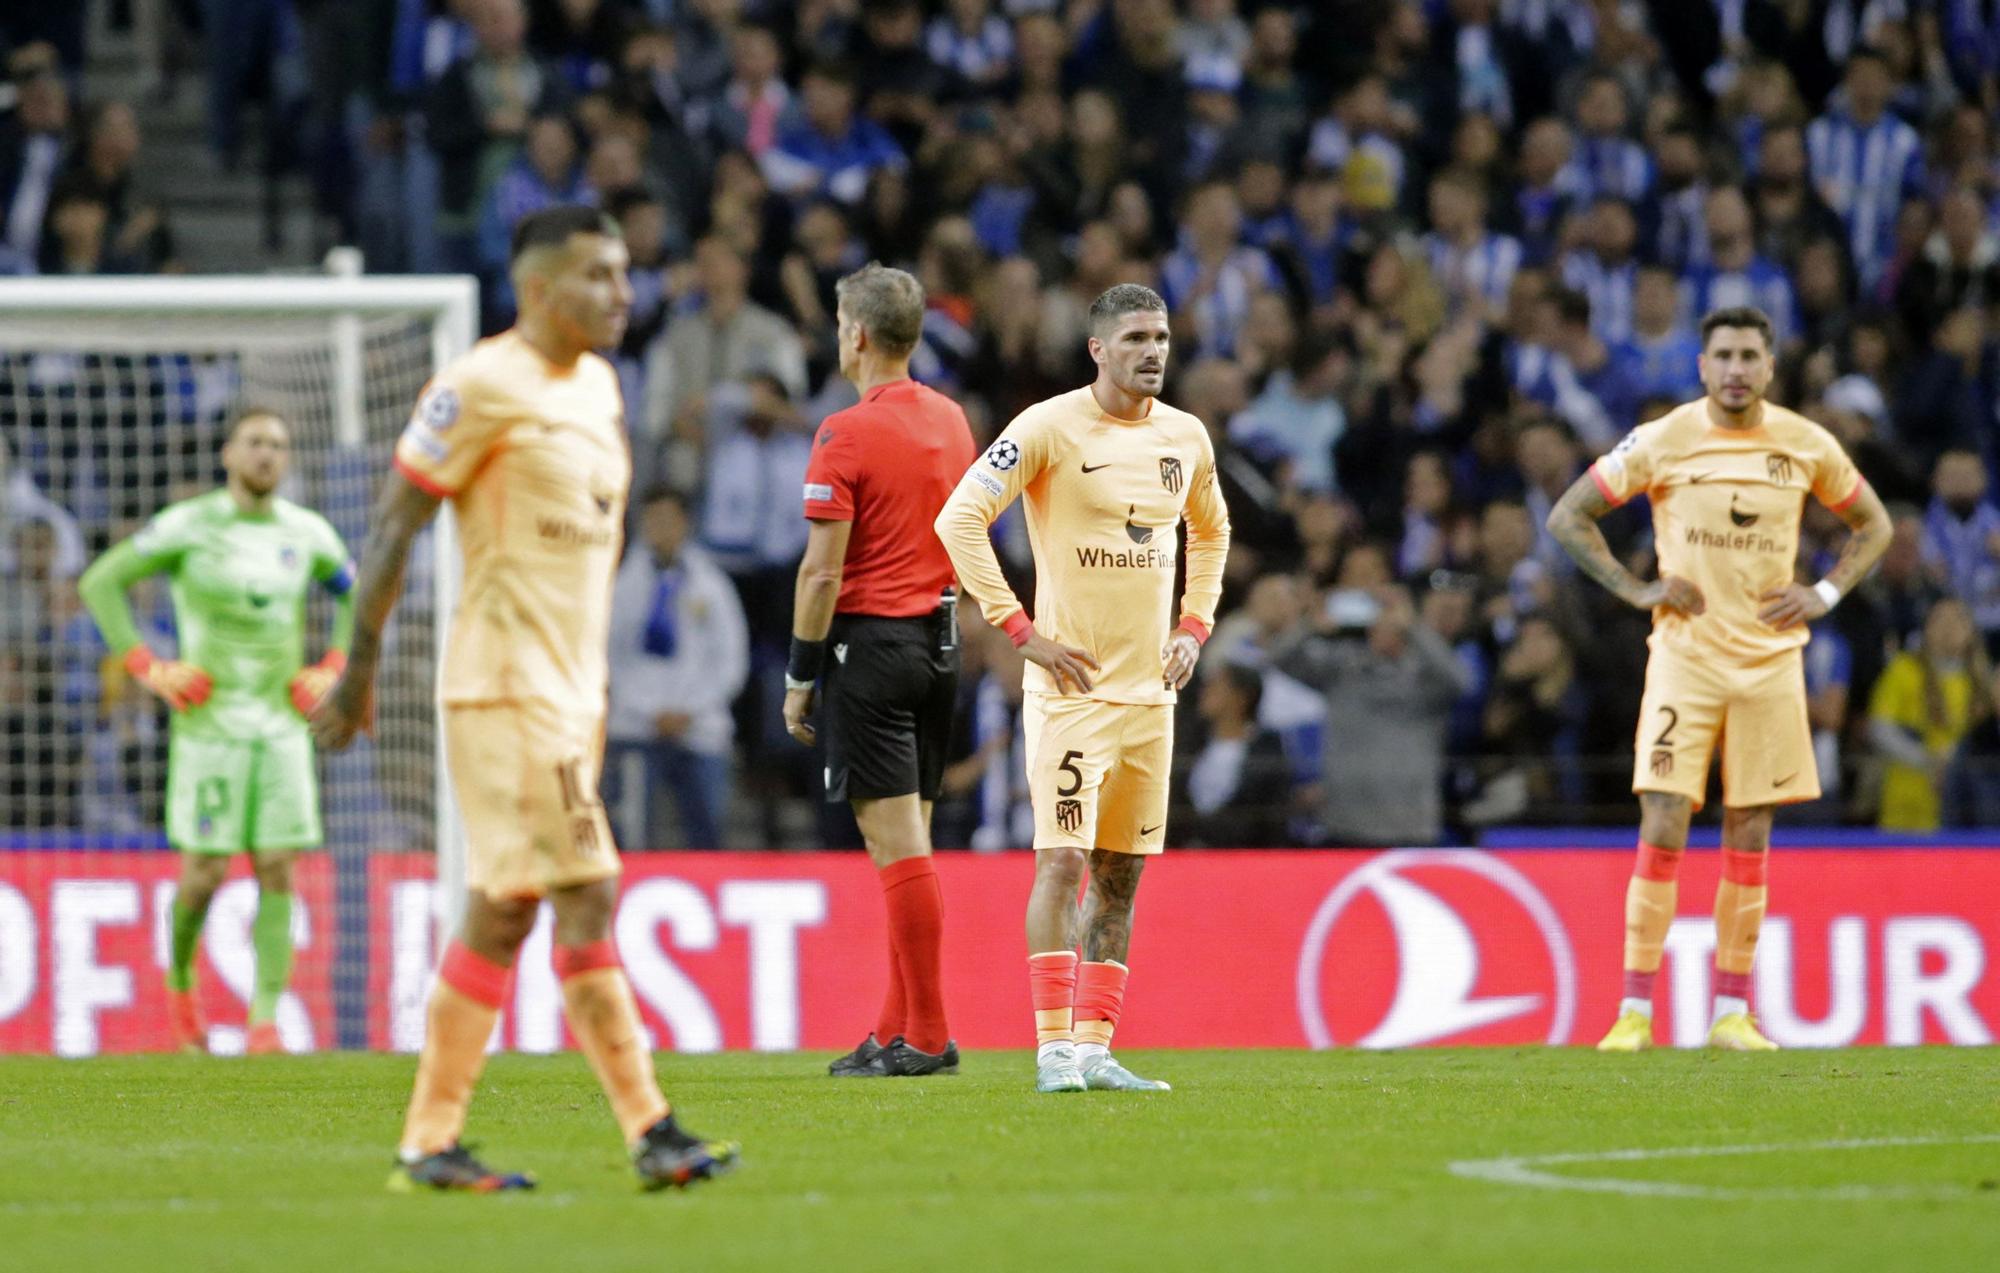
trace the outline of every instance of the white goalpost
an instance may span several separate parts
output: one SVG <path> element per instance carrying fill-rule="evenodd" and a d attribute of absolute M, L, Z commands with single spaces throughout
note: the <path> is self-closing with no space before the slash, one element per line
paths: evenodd
<path fill-rule="evenodd" d="M 73 594 L 81 562 L 134 530 L 159 507 L 216 484 L 221 432 L 232 412 L 250 403 L 276 409 L 293 425 L 292 470 L 281 493 L 326 515 L 357 554 L 393 447 L 427 378 L 477 339 L 477 287 L 471 278 L 348 276 L 0 279 L 0 772 L 0 888 L 33 871 L 74 868 L 79 879 L 104 874 L 105 850 L 128 849 L 124 862 L 158 843 L 166 732 L 157 707 L 120 689 Z M 320 763 L 330 865 L 316 903 L 343 916 L 301 919 L 297 1000 L 279 1021 L 293 1047 L 361 1046 L 372 1029 L 370 934 L 354 932 L 372 897 L 371 856 L 383 852 L 435 853 L 438 933 L 448 932 L 463 893 L 464 847 L 439 751 L 435 704 L 439 640 L 456 591 L 457 556 L 448 509 L 413 551 L 405 594 L 386 634 L 374 738 Z M 131 601 L 147 640 L 172 641 L 164 589 L 140 587 Z M 221 982 L 236 982 L 226 932 L 208 937 L 207 953 Z M 156 878 L 137 880 L 138 929 L 158 924 Z M 58 1037 L 56 1051 L 96 1051 L 141 1041 Z M 326 631 L 325 601 L 314 600 L 307 656 L 316 657 Z M 134 968 L 133 980 L 154 979 L 152 968 Z"/>

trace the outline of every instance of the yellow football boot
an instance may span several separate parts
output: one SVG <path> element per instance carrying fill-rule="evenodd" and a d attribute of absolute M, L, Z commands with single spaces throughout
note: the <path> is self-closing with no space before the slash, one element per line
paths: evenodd
<path fill-rule="evenodd" d="M 1739 1051 L 1766 1051 L 1779 1050 L 1779 1046 L 1760 1033 L 1753 1017 L 1747 1012 L 1729 1014 L 1718 1019 L 1709 1032 L 1707 1043 L 1710 1048 Z"/>
<path fill-rule="evenodd" d="M 1597 1045 L 1599 1052 L 1633 1053 L 1649 1049 L 1653 1046 L 1652 1023 L 1651 1017 L 1638 1011 L 1628 1010 L 1621 1013 L 1611 1029 Z"/>

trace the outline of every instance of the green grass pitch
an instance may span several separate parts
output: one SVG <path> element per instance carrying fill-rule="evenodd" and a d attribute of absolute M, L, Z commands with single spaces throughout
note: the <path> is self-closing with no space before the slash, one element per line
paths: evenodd
<path fill-rule="evenodd" d="M 637 1193 L 602 1100 L 578 1056 L 494 1058 L 467 1131 L 495 1165 L 541 1176 L 532 1196 L 393 1196 L 383 1186 L 414 1063 L 409 1057 L 0 1059 L 0 1267 L 9 1270 L 253 1270 L 257 1273 L 698 1270 L 1298 1270 L 1981 1270 L 2000 1270 L 2000 1052 L 1942 1049 L 1737 1055 L 1661 1052 L 1627 1059 L 1548 1049 L 1384 1053 L 1132 1052 L 1128 1064 L 1176 1083 L 1170 1095 L 1034 1095 L 1028 1053 L 971 1053 L 957 1078 L 836 1082 L 823 1076 L 825 1055 L 661 1057 L 662 1075 L 692 1128 L 745 1143 L 743 1170 L 683 1195 Z M 1687 1153 L 1491 1166 L 1491 1160 L 1674 1149 Z"/>

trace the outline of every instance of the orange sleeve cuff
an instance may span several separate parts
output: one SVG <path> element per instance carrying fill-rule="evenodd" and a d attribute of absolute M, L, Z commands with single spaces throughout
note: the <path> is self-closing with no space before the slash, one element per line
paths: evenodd
<path fill-rule="evenodd" d="M 1598 470 L 1597 466 L 1594 462 L 1587 470 L 1593 482 L 1608 501 L 1615 507 L 1621 505 L 1625 501 L 1620 498 L 1605 481 Z"/>
<path fill-rule="evenodd" d="M 396 456 L 393 462 L 394 469 L 414 486 L 433 497 L 441 499 L 451 498 L 456 493 L 407 463 L 401 456 Z"/>
<path fill-rule="evenodd" d="M 1178 630 L 1185 631 L 1195 637 L 1198 645 L 1204 645 L 1210 634 L 1210 629 L 1196 617 L 1190 615 L 1182 617 L 1178 626 Z"/>
<path fill-rule="evenodd" d="M 1856 502 L 1867 484 L 1865 478 L 1858 476 L 1854 487 L 1847 495 L 1836 503 L 1829 505 L 1830 510 L 1836 513 L 1844 512 Z"/>
<path fill-rule="evenodd" d="M 1016 612 L 1001 624 L 1002 629 L 1008 636 L 1016 648 L 1022 647 L 1034 633 L 1032 622 L 1024 610 Z"/>

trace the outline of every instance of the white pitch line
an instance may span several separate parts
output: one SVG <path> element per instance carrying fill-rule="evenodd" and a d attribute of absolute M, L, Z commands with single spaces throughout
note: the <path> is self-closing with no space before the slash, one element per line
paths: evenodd
<path fill-rule="evenodd" d="M 1448 1171 L 1463 1178 L 1533 1188 L 1649 1197 L 1721 1200 L 1955 1200 L 1976 1197 L 1975 1191 L 1965 1187 L 1935 1186 L 1859 1185 L 1812 1187 L 1741 1187 L 1564 1175 L 1541 1168 L 1590 1163 L 1633 1162 L 1799 1152 L 1836 1151 L 1942 1145 L 2000 1144 L 2000 1135 L 1851 1139 L 1765 1144 L 1672 1147 L 1518 1156 L 1450 1162 Z"/>

